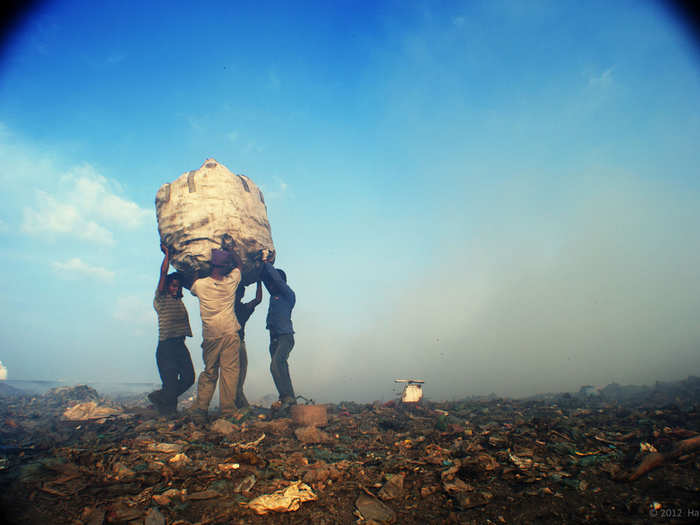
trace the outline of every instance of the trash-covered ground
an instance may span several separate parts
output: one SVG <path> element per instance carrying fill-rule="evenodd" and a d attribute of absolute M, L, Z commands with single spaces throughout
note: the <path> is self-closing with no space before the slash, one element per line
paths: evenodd
<path fill-rule="evenodd" d="M 345 403 L 327 406 L 327 424 L 322 427 L 298 427 L 289 419 L 258 408 L 239 421 L 212 418 L 206 426 L 197 426 L 186 418 L 159 418 L 144 400 L 130 403 L 105 400 L 87 386 L 57 389 L 38 397 L 7 394 L 0 397 L 0 500 L 3 523 L 80 524 L 126 523 L 133 524 L 302 523 L 324 524 L 347 523 L 695 523 L 700 517 L 699 377 L 675 383 L 661 383 L 649 388 L 612 385 L 600 390 L 584 388 L 577 394 L 551 395 L 528 399 L 476 398 L 455 402 L 424 402 L 411 408 L 398 402 L 367 404 Z"/>

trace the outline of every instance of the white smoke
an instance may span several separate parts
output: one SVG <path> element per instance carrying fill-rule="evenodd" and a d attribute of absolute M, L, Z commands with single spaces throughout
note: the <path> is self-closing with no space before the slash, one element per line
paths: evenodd
<path fill-rule="evenodd" d="M 2 364 L 2 361 L 0 361 L 0 380 L 6 380 L 7 378 L 7 367 Z"/>

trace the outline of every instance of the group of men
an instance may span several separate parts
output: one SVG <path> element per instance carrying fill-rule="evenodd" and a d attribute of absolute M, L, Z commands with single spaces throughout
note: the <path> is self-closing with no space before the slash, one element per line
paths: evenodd
<path fill-rule="evenodd" d="M 167 274 L 169 263 L 169 249 L 162 243 L 161 248 L 165 255 L 162 265 L 154 306 L 158 314 L 159 338 L 156 359 L 163 387 L 149 394 L 149 399 L 161 414 L 176 414 L 177 398 L 194 383 L 194 372 L 189 352 L 184 343 L 185 337 L 192 335 L 186 309 L 181 299 L 183 286 L 198 298 L 202 323 L 204 369 L 198 379 L 196 399 L 190 413 L 192 420 L 198 423 L 206 423 L 209 405 L 219 381 L 221 416 L 238 419 L 249 405 L 243 391 L 248 359 L 244 340 L 246 323 L 255 309 L 262 301 L 262 281 L 270 295 L 266 324 L 270 334 L 270 370 L 280 398 L 275 407 L 284 411 L 296 402 L 287 361 L 294 344 L 294 333 L 291 316 L 296 301 L 295 292 L 287 285 L 285 272 L 273 266 L 274 256 L 266 251 L 260 253 L 262 267 L 254 299 L 244 304 L 245 287 L 241 283 L 243 263 L 235 250 L 235 243 L 229 236 L 219 249 L 211 250 L 211 275 L 190 282 L 179 272 Z"/>

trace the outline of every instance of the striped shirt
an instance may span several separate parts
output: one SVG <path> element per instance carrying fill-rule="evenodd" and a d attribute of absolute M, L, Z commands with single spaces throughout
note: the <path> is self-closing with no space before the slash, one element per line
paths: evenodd
<path fill-rule="evenodd" d="M 158 316 L 159 341 L 163 341 L 167 339 L 179 337 L 192 336 L 187 310 L 182 300 L 167 293 L 160 295 L 156 292 L 153 304 Z"/>

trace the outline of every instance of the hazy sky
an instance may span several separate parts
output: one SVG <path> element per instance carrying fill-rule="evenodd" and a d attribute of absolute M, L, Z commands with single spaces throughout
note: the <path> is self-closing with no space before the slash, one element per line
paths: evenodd
<path fill-rule="evenodd" d="M 85 381 L 155 381 L 156 317 L 151 305 L 160 263 L 154 204 L 157 189 L 212 157 L 234 172 L 248 175 L 264 192 L 278 258 L 298 296 L 293 318 L 297 334 L 290 365 L 297 393 L 328 401 L 392 398 L 395 377 L 426 379 L 426 396 L 441 399 L 494 392 L 505 396 L 578 389 L 581 384 L 636 383 L 678 379 L 700 372 L 700 59 L 695 41 L 663 5 L 652 2 L 362 2 L 154 2 L 62 0 L 40 4 L 7 40 L 0 56 L 0 258 L 5 278 L 0 306 L 0 357 L 10 379 Z M 250 365 L 247 388 L 250 399 L 273 392 L 265 328 L 266 296 L 246 328 Z M 195 336 L 187 341 L 197 372 L 201 371 L 201 327 L 196 299 L 185 297 Z"/>

